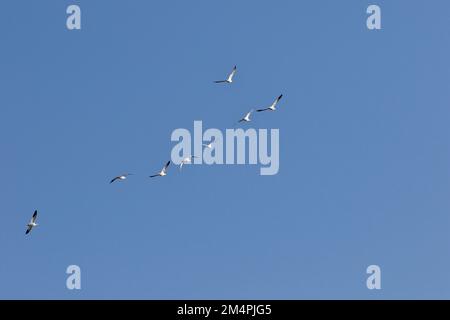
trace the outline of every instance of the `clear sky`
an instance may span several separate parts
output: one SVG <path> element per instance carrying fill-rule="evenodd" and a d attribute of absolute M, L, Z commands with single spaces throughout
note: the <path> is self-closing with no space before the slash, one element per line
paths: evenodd
<path fill-rule="evenodd" d="M 0 188 L 0 298 L 122 299 L 299 299 L 306 298 L 333 299 L 450 298 L 450 86 L 449 1 L 317 1 L 209 1 L 133 1 L 5 0 L 0 3 L 0 161 L 2 181 Z M 172 166 L 166 178 L 149 179 L 170 157 L 172 131 L 177 128 L 193 129 L 193 120 L 202 120 L 204 128 L 226 129 L 251 108 L 268 106 L 281 92 L 284 96 L 276 113 L 257 114 L 248 127 L 280 129 L 280 172 L 273 176 L 260 176 L 259 165 L 189 165 L 181 172 Z M 366 7 L 374 3 L 382 7 L 382 31 L 369 31 L 366 26 Z M 81 5 L 83 30 L 69 31 L 66 27 L 66 7 L 71 4 Z M 373 264 L 381 266 L 382 290 L 366 289 L 366 267 Z M 72 264 L 81 266 L 81 291 L 66 289 L 66 267 Z M 232 85 L 217 85 L 212 82 L 224 77 L 235 64 L 239 70 Z M 38 227 L 25 237 L 26 225 L 35 209 L 39 209 Z M 111 177 L 128 171 L 136 174 L 123 183 L 109 184 Z"/>

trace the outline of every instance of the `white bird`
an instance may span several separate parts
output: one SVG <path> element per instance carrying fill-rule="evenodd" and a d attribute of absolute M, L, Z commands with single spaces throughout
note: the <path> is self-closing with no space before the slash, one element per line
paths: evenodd
<path fill-rule="evenodd" d="M 110 181 L 110 184 L 116 181 L 122 181 L 126 179 L 128 179 L 126 178 L 130 175 L 134 175 L 131 173 L 127 173 L 122 175 L 121 175 L 114 178 Z"/>
<path fill-rule="evenodd" d="M 189 156 L 191 157 L 186 157 L 181 161 L 180 166 L 180 172 L 181 170 L 183 165 L 185 164 L 192 163 L 192 159 L 197 158 L 196 156 Z"/>
<path fill-rule="evenodd" d="M 238 123 L 243 122 L 249 122 L 251 121 L 250 116 L 252 114 L 253 110 L 253 109 L 249 111 L 243 118 L 238 121 Z"/>
<path fill-rule="evenodd" d="M 228 76 L 226 80 L 213 81 L 216 83 L 231 83 L 233 82 L 233 78 L 237 70 L 237 68 L 235 65 L 232 71 Z"/>
<path fill-rule="evenodd" d="M 211 149 L 213 145 L 212 141 L 211 143 L 207 144 L 202 144 L 203 146 L 209 149 Z"/>
<path fill-rule="evenodd" d="M 268 108 L 260 109 L 256 110 L 257 112 L 268 111 L 274 111 L 276 110 L 276 106 L 283 96 L 282 93 Z"/>
<path fill-rule="evenodd" d="M 163 177 L 161 176 L 165 176 L 167 175 L 167 171 L 169 164 L 170 166 L 171 161 L 168 161 L 166 164 L 159 173 L 154 175 L 150 176 L 151 178 L 160 176 Z"/>
<path fill-rule="evenodd" d="M 39 225 L 35 222 L 37 217 L 37 210 L 35 210 L 33 215 L 30 221 L 27 225 L 26 235 L 27 234 L 34 228 L 32 227 L 35 227 Z"/>

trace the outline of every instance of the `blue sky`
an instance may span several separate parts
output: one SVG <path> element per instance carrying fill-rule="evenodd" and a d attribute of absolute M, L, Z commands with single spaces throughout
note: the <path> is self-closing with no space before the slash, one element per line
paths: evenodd
<path fill-rule="evenodd" d="M 450 87 L 449 2 L 373 1 L 135 1 L 39 1 L 2 0 L 0 15 L 1 48 L 0 53 L 0 139 L 2 176 L 0 210 L 2 229 L 0 236 L 0 298 L 57 299 L 341 299 L 450 298 L 450 164 Z M 274 176 L 259 176 L 259 165 L 187 166 L 181 174 L 173 167 L 166 178 L 149 180 L 170 156 L 172 131 L 177 128 L 193 128 L 193 120 L 203 120 L 203 127 L 225 129 L 251 108 L 265 106 L 281 93 L 285 95 L 277 112 L 256 117 L 250 127 L 280 129 L 280 172 Z M 369 31 L 366 27 L 366 6 L 375 3 L 382 8 L 382 31 Z M 66 30 L 66 7 L 71 4 L 81 5 L 82 31 Z M 382 269 L 382 290 L 367 290 L 365 269 L 375 263 Z M 81 266 L 82 290 L 66 290 L 66 267 L 72 264 Z M 232 86 L 214 85 L 212 81 L 223 77 L 234 64 L 239 68 Z M 39 209 L 39 227 L 25 237 L 25 226 L 34 210 Z M 126 171 L 137 173 L 124 183 L 107 184 L 112 177 Z"/>

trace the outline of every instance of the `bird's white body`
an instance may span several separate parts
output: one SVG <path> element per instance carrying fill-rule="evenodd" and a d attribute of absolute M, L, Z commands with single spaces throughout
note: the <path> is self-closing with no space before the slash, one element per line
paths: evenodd
<path fill-rule="evenodd" d="M 160 176 L 161 177 L 166 176 L 167 174 L 167 170 L 169 166 L 171 161 L 168 161 L 159 173 L 154 175 L 150 176 L 151 178 Z"/>
<path fill-rule="evenodd" d="M 250 111 L 240 120 L 238 121 L 241 122 L 249 122 L 251 121 L 250 117 L 253 111 L 252 109 L 251 111 Z"/>
<path fill-rule="evenodd" d="M 191 157 L 186 157 L 188 158 L 184 158 L 182 161 L 183 164 L 191 163 L 192 162 Z"/>
<path fill-rule="evenodd" d="M 228 76 L 226 80 L 223 80 L 215 81 L 215 83 L 232 83 L 233 81 L 233 77 L 235 76 L 237 69 L 237 68 L 235 65 L 233 69 L 231 72 Z"/>
<path fill-rule="evenodd" d="M 27 227 L 26 234 L 30 233 L 33 228 L 39 225 L 36 223 L 37 215 L 37 210 L 34 211 L 36 212 L 34 212 L 32 217 L 30 221 L 27 225 Z"/>
<path fill-rule="evenodd" d="M 192 159 L 197 158 L 194 156 L 189 156 L 191 157 L 187 157 L 183 158 L 183 159 L 180 163 L 180 170 L 181 170 L 184 164 L 188 164 L 192 163 Z"/>
<path fill-rule="evenodd" d="M 213 144 L 214 143 L 210 143 L 208 144 L 203 144 L 203 146 L 209 149 L 211 149 Z"/>
<path fill-rule="evenodd" d="M 283 96 L 284 95 L 280 95 L 270 106 L 264 109 L 258 109 L 257 112 L 270 111 L 275 111 L 276 109 L 276 107 L 278 103 L 281 99 Z"/>
<path fill-rule="evenodd" d="M 116 181 L 121 181 L 126 180 L 129 175 L 134 175 L 131 173 L 126 173 L 128 174 L 123 174 L 119 176 L 117 176 L 110 181 L 110 184 L 115 182 Z"/>
<path fill-rule="evenodd" d="M 273 102 L 271 106 L 269 106 L 269 108 L 271 111 L 275 111 L 276 110 L 276 106 L 281 98 L 282 96 L 281 94 L 280 97 L 279 97 Z"/>

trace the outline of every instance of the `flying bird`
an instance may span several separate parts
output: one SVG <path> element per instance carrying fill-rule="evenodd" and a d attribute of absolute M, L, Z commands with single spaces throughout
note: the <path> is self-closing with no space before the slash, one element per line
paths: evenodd
<path fill-rule="evenodd" d="M 161 176 L 166 176 L 167 174 L 167 170 L 171 162 L 172 161 L 168 161 L 166 164 L 159 173 L 154 175 L 150 176 L 151 178 L 160 176 L 163 177 Z"/>
<path fill-rule="evenodd" d="M 238 123 L 243 122 L 249 122 L 251 121 L 250 116 L 252 114 L 253 110 L 253 109 L 249 111 L 243 118 L 238 121 Z"/>
<path fill-rule="evenodd" d="M 119 176 L 117 176 L 110 181 L 110 184 L 116 181 L 122 181 L 126 179 L 128 179 L 126 178 L 130 175 L 134 175 L 131 173 L 127 173 Z"/>
<path fill-rule="evenodd" d="M 190 157 L 186 157 L 181 161 L 180 166 L 180 172 L 181 170 L 183 165 L 185 164 L 192 163 L 192 160 L 195 158 L 199 158 L 195 156 L 188 156 Z"/>
<path fill-rule="evenodd" d="M 237 70 L 237 68 L 235 65 L 232 71 L 228 76 L 226 80 L 213 81 L 216 83 L 231 83 L 233 82 L 233 78 Z"/>
<path fill-rule="evenodd" d="M 213 144 L 212 142 L 208 144 L 202 144 L 202 146 L 207 147 L 205 148 L 211 149 Z"/>
<path fill-rule="evenodd" d="M 283 96 L 282 93 L 268 108 L 260 109 L 256 110 L 257 112 L 270 111 L 274 111 L 276 110 L 276 106 Z"/>
<path fill-rule="evenodd" d="M 38 226 L 39 225 L 35 222 L 37 217 L 37 210 L 35 210 L 30 221 L 27 225 L 27 229 L 25 234 L 31 233 L 30 232 L 33 228 L 34 227 Z"/>

